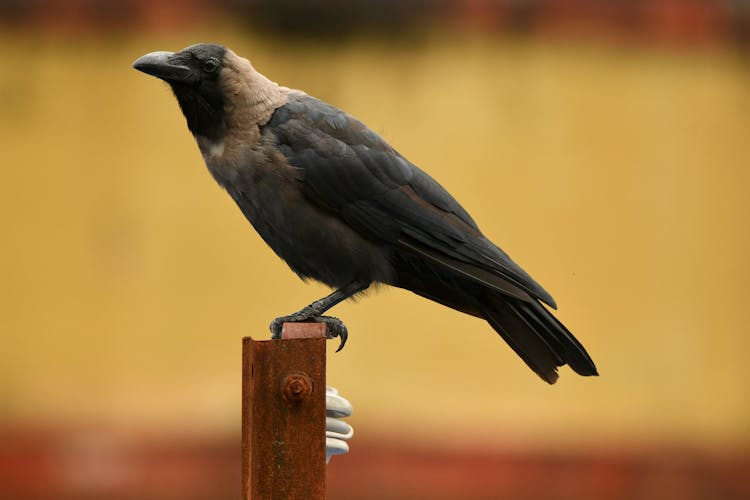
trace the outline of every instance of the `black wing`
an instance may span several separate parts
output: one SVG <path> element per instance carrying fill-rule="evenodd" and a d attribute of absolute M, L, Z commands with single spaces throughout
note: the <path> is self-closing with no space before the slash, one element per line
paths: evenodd
<path fill-rule="evenodd" d="M 339 109 L 307 95 L 293 95 L 287 104 L 277 109 L 271 119 L 263 128 L 262 134 L 272 134 L 279 149 L 293 166 L 300 169 L 299 177 L 303 190 L 310 200 L 339 216 L 357 231 L 372 240 L 389 243 L 462 275 L 468 279 L 525 301 L 538 299 L 556 308 L 553 298 L 504 252 L 484 237 L 471 217 L 447 191 L 428 175 L 404 158 L 381 138 L 362 123 Z"/>

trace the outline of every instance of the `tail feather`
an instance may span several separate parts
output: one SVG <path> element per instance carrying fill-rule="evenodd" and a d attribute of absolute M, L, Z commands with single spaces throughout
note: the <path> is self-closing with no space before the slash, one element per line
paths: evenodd
<path fill-rule="evenodd" d="M 566 364 L 577 373 L 584 376 L 594 376 L 598 374 L 595 364 L 583 346 L 559 320 L 539 303 L 519 303 L 517 305 L 517 310 L 532 323 L 536 326 L 535 330 L 545 332 Z"/>
<path fill-rule="evenodd" d="M 567 364 L 579 375 L 597 375 L 596 367 L 582 346 L 568 330 L 550 313 L 537 302 L 529 303 L 494 294 L 482 301 L 481 309 L 485 318 L 490 324 L 533 371 L 549 384 L 554 384 L 558 377 L 557 367 Z"/>
<path fill-rule="evenodd" d="M 557 353 L 535 329 L 505 301 L 499 299 L 490 306 L 482 306 L 486 319 L 490 324 L 533 371 L 550 384 L 554 384 L 558 377 L 556 368 L 564 363 Z"/>

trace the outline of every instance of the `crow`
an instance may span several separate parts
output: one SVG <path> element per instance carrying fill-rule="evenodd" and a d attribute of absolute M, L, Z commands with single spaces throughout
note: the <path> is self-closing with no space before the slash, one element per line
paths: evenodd
<path fill-rule="evenodd" d="M 557 367 L 567 364 L 581 376 L 598 375 L 594 363 L 578 340 L 542 304 L 557 309 L 554 299 L 501 249 L 486 238 L 468 212 L 439 184 L 361 122 L 341 110 L 303 92 L 278 85 L 255 70 L 251 63 L 222 45 L 197 43 L 176 53 L 161 51 L 147 54 L 134 61 L 134 68 L 169 83 L 212 176 L 230 195 L 265 242 L 302 279 L 315 279 L 336 291 L 290 315 L 275 319 L 271 324 L 272 335 L 278 338 L 283 322 L 326 321 L 332 336 L 340 336 L 342 349 L 348 335 L 345 326 L 338 319 L 321 315 L 328 309 L 378 283 L 403 288 L 448 307 L 486 320 L 535 373 L 552 385 L 558 378 Z"/>

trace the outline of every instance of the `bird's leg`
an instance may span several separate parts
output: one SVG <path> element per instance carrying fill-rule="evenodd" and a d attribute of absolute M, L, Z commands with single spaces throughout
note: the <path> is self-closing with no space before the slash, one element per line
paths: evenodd
<path fill-rule="evenodd" d="M 340 343 L 337 352 L 343 348 L 348 338 L 348 332 L 346 327 L 342 321 L 337 318 L 329 316 L 322 316 L 322 314 L 339 303 L 368 288 L 370 284 L 369 282 L 354 281 L 335 291 L 327 296 L 316 301 L 296 312 L 289 315 L 276 318 L 271 322 L 270 327 L 273 339 L 280 339 L 284 322 L 304 322 L 309 321 L 326 323 L 327 329 L 327 334 L 328 338 L 340 337 Z"/>

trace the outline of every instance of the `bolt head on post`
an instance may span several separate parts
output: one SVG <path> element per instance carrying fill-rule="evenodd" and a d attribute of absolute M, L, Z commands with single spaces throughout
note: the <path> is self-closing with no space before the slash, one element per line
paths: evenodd
<path fill-rule="evenodd" d="M 282 393 L 285 400 L 291 403 L 299 403 L 307 399 L 312 395 L 313 389 L 313 383 L 309 376 L 303 372 L 290 372 L 284 378 L 282 384 Z"/>

